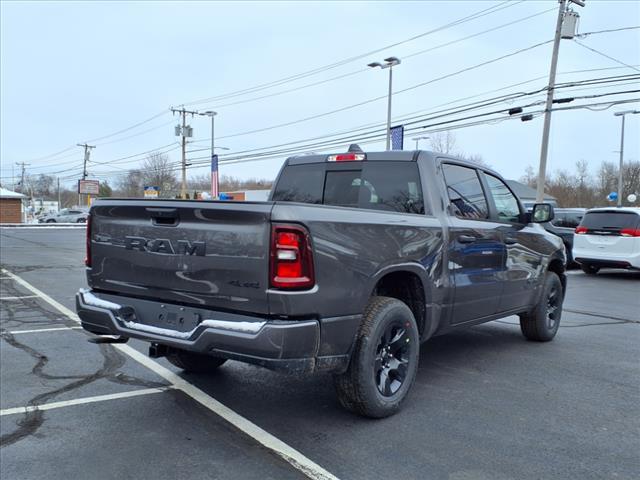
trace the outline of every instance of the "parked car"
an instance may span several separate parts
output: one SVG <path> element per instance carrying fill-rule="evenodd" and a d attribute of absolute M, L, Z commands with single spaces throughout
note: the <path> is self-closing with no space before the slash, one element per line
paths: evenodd
<path fill-rule="evenodd" d="M 618 208 L 598 208 L 588 210 L 576 230 L 574 239 L 573 256 L 580 265 L 583 271 L 588 274 L 595 274 L 602 268 L 640 269 L 640 208 L 632 207 L 622 207 Z"/>
<path fill-rule="evenodd" d="M 577 265 L 572 256 L 573 240 L 576 227 L 579 225 L 586 211 L 586 208 L 554 208 L 554 219 L 549 222 L 543 224 L 544 228 L 548 231 L 562 238 L 567 254 L 567 266 L 573 266 Z"/>
<path fill-rule="evenodd" d="M 58 213 L 52 214 L 48 214 L 41 217 L 38 220 L 39 223 L 83 223 L 87 221 L 88 213 L 89 212 L 78 209 L 61 209 Z"/>
<path fill-rule="evenodd" d="M 321 371 L 333 373 L 339 401 L 345 408 L 369 417 L 384 417 L 397 412 L 416 377 L 421 342 L 437 335 L 510 315 L 519 315 L 522 334 L 531 341 L 552 341 L 559 327 L 565 288 L 565 250 L 561 240 L 537 224 L 553 219 L 553 206 L 538 203 L 529 214 L 498 173 L 479 165 L 431 152 L 390 151 L 366 154 L 354 145 L 346 154 L 293 156 L 284 163 L 268 202 L 237 202 L 166 200 L 97 199 L 91 208 L 87 231 L 87 280 L 91 290 L 79 290 L 75 304 L 84 329 L 99 336 L 95 342 L 125 341 L 134 337 L 151 343 L 150 356 L 163 356 L 185 371 L 208 372 L 233 359 L 283 371 L 305 373 Z"/>

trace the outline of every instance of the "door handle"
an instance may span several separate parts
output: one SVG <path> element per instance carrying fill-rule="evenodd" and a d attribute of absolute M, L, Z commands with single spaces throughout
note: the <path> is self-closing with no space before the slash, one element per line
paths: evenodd
<path fill-rule="evenodd" d="M 508 245 L 513 245 L 518 243 L 518 240 L 516 239 L 518 238 L 506 236 L 504 242 Z"/>
<path fill-rule="evenodd" d="M 459 243 L 473 243 L 477 241 L 478 239 L 477 237 L 470 235 L 459 235 L 457 239 Z"/>

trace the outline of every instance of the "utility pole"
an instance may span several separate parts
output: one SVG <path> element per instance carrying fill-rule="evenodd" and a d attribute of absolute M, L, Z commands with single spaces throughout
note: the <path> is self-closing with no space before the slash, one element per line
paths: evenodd
<path fill-rule="evenodd" d="M 29 165 L 31 165 L 24 162 L 16 162 L 16 166 L 17 165 L 21 167 L 21 176 L 20 189 L 20 193 L 24 194 L 25 182 L 25 167 Z"/>
<path fill-rule="evenodd" d="M 618 112 L 614 113 L 614 116 L 622 116 L 621 133 L 619 157 L 619 170 L 618 177 L 617 206 L 620 207 L 622 206 L 623 191 L 623 167 L 624 145 L 625 121 L 625 116 L 628 114 L 640 114 L 640 110 L 627 110 L 629 111 Z"/>
<path fill-rule="evenodd" d="M 58 175 L 57 180 L 57 188 L 58 206 L 58 211 L 62 210 L 61 209 L 61 198 L 60 183 L 60 179 Z"/>
<path fill-rule="evenodd" d="M 186 114 L 195 115 L 199 113 L 196 111 L 188 111 L 183 108 L 179 109 L 170 108 L 174 114 L 179 113 L 182 117 L 182 122 L 181 126 L 176 128 L 176 136 L 179 128 L 181 137 L 182 137 L 181 144 L 182 159 L 181 164 L 182 175 L 181 184 L 181 198 L 185 200 L 186 194 L 186 146 L 187 142 L 186 138 L 192 136 L 191 131 L 191 127 L 187 127 L 186 122 Z"/>
<path fill-rule="evenodd" d="M 96 148 L 96 146 L 87 145 L 86 143 L 82 144 L 78 144 L 76 145 L 84 148 L 84 163 L 83 170 L 82 179 L 85 180 L 87 176 L 87 163 L 89 159 L 90 155 L 90 150 Z M 81 195 L 79 192 L 78 194 L 78 206 L 82 205 L 81 199 Z"/>
<path fill-rule="evenodd" d="M 546 175 L 546 166 L 547 162 L 549 138 L 551 118 L 551 111 L 553 104 L 554 91 L 560 41 L 561 40 L 563 19 L 566 11 L 567 1 L 584 7 L 584 2 L 581 0 L 558 0 L 559 6 L 555 32 L 552 57 L 547 92 L 541 149 L 537 184 L 536 203 L 541 203 L 544 198 L 544 190 Z"/>

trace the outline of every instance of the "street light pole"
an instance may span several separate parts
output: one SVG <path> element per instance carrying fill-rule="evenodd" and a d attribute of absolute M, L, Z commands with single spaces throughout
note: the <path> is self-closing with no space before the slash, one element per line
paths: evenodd
<path fill-rule="evenodd" d="M 392 73 L 393 67 L 401 63 L 401 60 L 396 57 L 389 57 L 384 60 L 384 64 L 377 62 L 371 63 L 367 65 L 372 68 L 379 67 L 383 69 L 389 68 L 388 100 L 387 111 L 387 118 L 386 141 L 386 149 L 388 152 L 391 148 L 391 123 L 392 101 Z"/>
<path fill-rule="evenodd" d="M 416 142 L 415 149 L 418 150 L 419 145 L 419 141 L 422 140 L 426 140 L 430 138 L 431 137 L 426 136 L 422 136 L 420 137 L 416 137 L 411 140 L 414 140 Z"/>
<path fill-rule="evenodd" d="M 623 189 L 623 167 L 624 145 L 625 119 L 626 114 L 636 114 L 640 113 L 640 110 L 630 110 L 628 111 L 618 112 L 614 113 L 614 116 L 622 116 L 621 128 L 620 151 L 619 162 L 618 185 L 618 189 L 617 206 L 620 207 L 622 206 Z"/>

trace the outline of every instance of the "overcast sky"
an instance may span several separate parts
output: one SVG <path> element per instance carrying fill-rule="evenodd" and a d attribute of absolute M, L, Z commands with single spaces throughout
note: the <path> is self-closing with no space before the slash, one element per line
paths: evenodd
<path fill-rule="evenodd" d="M 416 128 L 436 122 L 425 118 L 435 111 L 509 93 L 537 90 L 546 85 L 552 46 L 551 42 L 496 62 L 403 92 L 399 91 L 552 39 L 558 1 L 495 1 L 347 2 L 55 2 L 1 2 L 1 183 L 11 186 L 12 164 L 27 161 L 27 173 L 56 173 L 69 185 L 81 174 L 82 152 L 75 144 L 90 140 L 98 147 L 92 151 L 89 175 L 114 180 L 113 172 L 123 172 L 141 162 L 147 150 L 168 150 L 172 162 L 181 160 L 169 107 L 211 97 L 218 97 L 316 69 L 400 42 L 404 43 L 318 73 L 260 90 L 187 106 L 191 109 L 216 109 L 216 144 L 230 149 L 219 154 L 229 154 L 319 137 L 368 125 L 367 133 L 386 121 L 386 98 L 306 121 L 254 133 L 243 133 L 300 120 L 387 95 L 387 71 L 366 68 L 368 63 L 394 55 L 403 60 L 394 73 L 393 117 L 400 123 L 411 113 L 420 112 Z M 594 171 L 602 160 L 618 161 L 620 120 L 613 112 L 640 108 L 640 102 L 594 111 L 582 109 L 553 113 L 548 169 L 572 169 L 577 160 L 586 159 Z M 507 178 L 520 178 L 528 164 L 537 168 L 543 117 L 527 122 L 512 120 L 454 130 L 460 152 L 479 155 Z M 558 82 L 639 73 L 569 40 L 561 41 Z M 577 7 L 580 33 L 640 25 L 640 1 L 588 1 L 585 8 Z M 628 65 L 640 67 L 640 29 L 590 35 L 578 41 Z M 274 178 L 285 156 L 220 166 L 221 175 Z M 188 120 L 194 130 L 191 158 L 208 156 L 210 121 L 206 116 Z M 559 91 L 556 97 L 593 95 L 640 88 L 638 81 Z M 627 117 L 625 160 L 640 159 L 640 115 Z M 544 100 L 541 94 L 446 118 L 440 121 Z M 410 41 L 406 40 L 496 5 L 497 11 Z M 637 98 L 639 93 L 578 100 L 563 106 Z M 438 46 L 527 17 L 533 17 L 478 36 L 433 49 Z M 405 135 L 405 149 L 414 149 L 413 137 L 430 133 L 418 132 Z M 349 134 L 332 151 L 343 151 L 357 134 Z M 362 146 L 367 151 L 384 149 L 384 140 Z M 339 76 L 345 77 L 287 93 L 282 92 Z M 157 114 L 161 115 L 135 128 L 110 136 Z M 539 77 L 544 78 L 496 92 L 486 93 Z M 300 152 L 327 149 L 300 145 Z M 563 73 L 588 69 L 607 69 L 589 72 Z M 205 173 L 206 166 L 190 172 Z M 538 112 L 539 105 L 524 110 Z"/>

